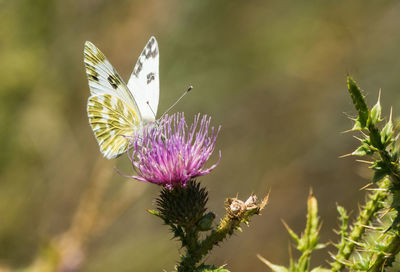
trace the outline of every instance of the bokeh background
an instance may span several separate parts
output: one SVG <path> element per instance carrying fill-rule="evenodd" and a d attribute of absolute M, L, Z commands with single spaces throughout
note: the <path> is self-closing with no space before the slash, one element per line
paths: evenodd
<path fill-rule="evenodd" d="M 311 186 L 319 202 L 321 217 L 324 223 L 321 233 L 321 242 L 338 240 L 332 229 L 337 227 L 336 202 L 356 213 L 365 193 L 358 190 L 367 183 L 370 175 L 365 166 L 350 158 L 338 159 L 340 155 L 351 152 L 358 143 L 349 133 L 343 134 L 352 125 L 346 114 L 355 114 L 345 87 L 346 74 L 352 74 L 365 91 L 370 104 L 374 103 L 381 87 L 384 113 L 388 114 L 390 106 L 394 106 L 394 116 L 398 116 L 400 108 L 400 3 L 396 1 L 277 1 L 255 0 L 248 1 L 208 0 L 199 1 L 57 0 L 0 0 L 0 264 L 0 270 L 57 271 L 171 271 L 178 256 L 179 246 L 159 220 L 144 211 L 154 207 L 154 200 L 160 189 L 156 186 L 132 181 L 118 175 L 114 167 L 127 174 L 133 174 L 126 156 L 110 161 L 102 158 L 87 120 L 86 104 L 89 93 L 83 62 L 83 43 L 89 39 L 102 50 L 124 79 L 128 79 L 139 54 L 151 35 L 157 36 L 160 48 L 160 114 L 173 103 L 190 84 L 195 88 L 173 111 L 184 111 L 188 118 L 199 112 L 212 115 L 214 125 L 223 125 L 217 147 L 222 153 L 221 163 L 213 173 L 200 179 L 210 193 L 209 207 L 221 217 L 224 212 L 223 199 L 237 195 L 245 199 L 252 191 L 261 196 L 271 190 L 270 202 L 262 215 L 252 220 L 251 226 L 222 244 L 207 257 L 207 263 L 226 264 L 231 271 L 269 271 L 256 257 L 257 252 L 274 263 L 287 264 L 289 238 L 282 224 L 282 218 L 299 233 L 304 227 L 307 195 Z M 323 252 L 314 254 L 313 265 L 324 265 L 329 256 Z"/>

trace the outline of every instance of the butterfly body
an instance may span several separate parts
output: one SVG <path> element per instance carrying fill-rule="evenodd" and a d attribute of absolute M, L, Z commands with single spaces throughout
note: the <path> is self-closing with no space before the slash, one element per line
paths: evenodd
<path fill-rule="evenodd" d="M 140 132 L 144 126 L 154 123 L 157 111 L 159 98 L 159 54 L 157 42 L 155 38 L 151 37 L 138 59 L 127 85 L 122 79 L 101 51 L 90 42 L 85 42 L 84 57 L 84 61 L 91 95 L 88 100 L 87 109 L 89 122 L 100 147 L 100 150 L 105 157 L 109 159 L 114 158 L 126 152 L 129 147 L 129 138 Z"/>

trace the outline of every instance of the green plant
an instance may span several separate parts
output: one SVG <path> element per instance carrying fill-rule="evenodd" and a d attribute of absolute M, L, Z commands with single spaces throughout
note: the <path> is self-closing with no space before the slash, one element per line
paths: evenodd
<path fill-rule="evenodd" d="M 290 271 L 296 272 L 309 271 L 330 271 L 334 272 L 346 270 L 355 271 L 383 271 L 393 266 L 396 256 L 400 251 L 399 225 L 400 221 L 399 211 L 400 207 L 400 175 L 398 135 L 393 124 L 391 112 L 385 123 L 381 116 L 380 92 L 377 103 L 371 108 L 368 107 L 364 96 L 360 88 L 352 78 L 347 77 L 347 88 L 357 112 L 357 118 L 352 118 L 354 125 L 350 131 L 356 131 L 362 135 L 358 138 L 362 144 L 350 155 L 369 158 L 361 161 L 368 164 L 373 171 L 372 182 L 366 186 L 366 202 L 360 207 L 360 211 L 354 222 L 349 225 L 349 216 L 345 209 L 340 206 L 336 207 L 339 213 L 340 227 L 338 233 L 340 237 L 339 242 L 333 244 L 336 249 L 336 253 L 330 253 L 333 260 L 330 264 L 330 268 L 310 268 L 311 251 L 323 248 L 323 244 L 318 244 L 319 230 L 316 201 L 311 195 L 309 199 L 306 229 L 301 237 L 297 236 L 289 227 L 285 225 L 296 244 L 298 249 L 302 254 L 298 261 L 294 261 L 291 256 L 289 268 L 272 264 L 259 255 L 259 258 L 275 272 Z"/>

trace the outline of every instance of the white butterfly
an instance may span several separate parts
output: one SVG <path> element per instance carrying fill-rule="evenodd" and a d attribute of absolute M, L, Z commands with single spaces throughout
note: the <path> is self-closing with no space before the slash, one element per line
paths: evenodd
<path fill-rule="evenodd" d="M 128 82 L 128 84 L 125 83 L 100 50 L 90 42 L 85 42 L 84 55 L 84 61 L 90 89 L 91 96 L 88 98 L 87 109 L 90 124 L 100 147 L 102 154 L 109 159 L 114 158 L 126 152 L 129 146 L 129 138 L 137 133 L 142 129 L 144 125 L 155 122 L 159 99 L 159 53 L 157 41 L 154 37 L 151 37 L 140 55 Z"/>

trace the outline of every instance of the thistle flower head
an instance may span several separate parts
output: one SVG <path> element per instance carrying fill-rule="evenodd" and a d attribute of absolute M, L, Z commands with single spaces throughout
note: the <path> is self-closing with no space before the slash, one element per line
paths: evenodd
<path fill-rule="evenodd" d="M 161 119 L 157 125 L 144 129 L 142 134 L 135 137 L 132 143 L 133 147 L 133 151 L 130 158 L 133 166 L 137 174 L 134 178 L 140 181 L 148 182 L 160 185 L 170 189 L 178 185 L 185 186 L 190 179 L 207 174 L 216 167 L 219 161 L 207 169 L 205 165 L 215 148 L 216 139 L 220 128 L 216 129 L 210 126 L 211 118 L 205 115 L 200 118 L 200 114 L 196 115 L 193 123 L 189 126 L 185 121 L 183 113 L 177 113 L 170 116 L 166 115 Z"/>

